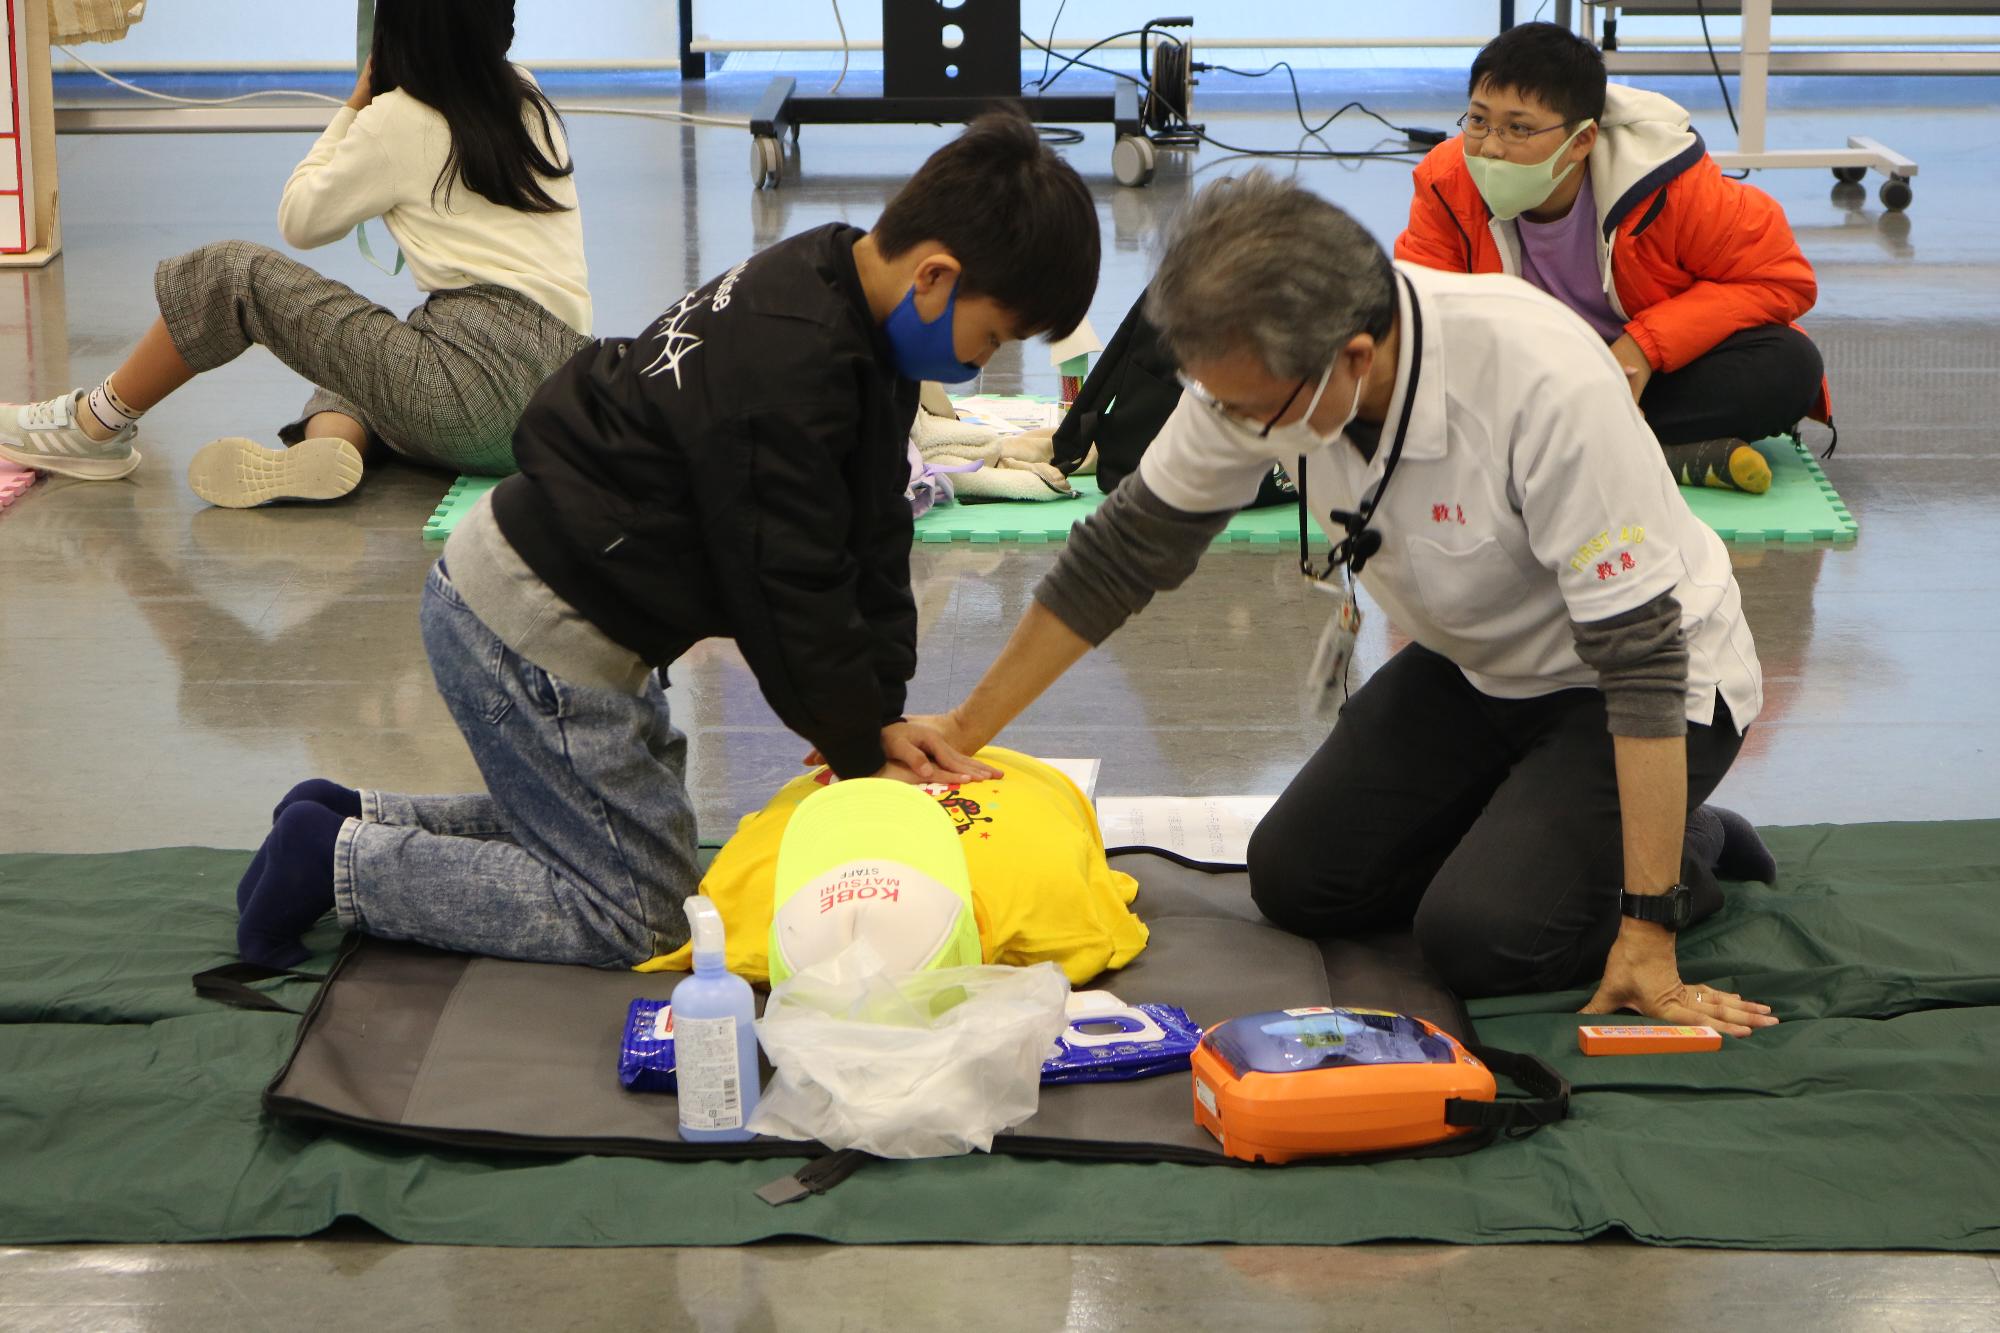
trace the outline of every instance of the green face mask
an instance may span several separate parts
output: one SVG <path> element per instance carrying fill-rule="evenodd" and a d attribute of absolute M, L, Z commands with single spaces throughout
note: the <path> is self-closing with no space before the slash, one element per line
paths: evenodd
<path fill-rule="evenodd" d="M 1594 122 L 1586 119 L 1548 158 L 1536 163 L 1524 164 L 1481 156 L 1467 150 L 1466 161 L 1474 183 L 1496 219 L 1507 222 L 1546 201 L 1568 175 L 1583 164 L 1574 163 L 1559 175 L 1555 173 L 1555 163 Z"/>

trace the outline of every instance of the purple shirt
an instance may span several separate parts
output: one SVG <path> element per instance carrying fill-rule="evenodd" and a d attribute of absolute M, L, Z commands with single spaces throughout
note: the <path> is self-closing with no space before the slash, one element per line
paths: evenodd
<path fill-rule="evenodd" d="M 1624 333 L 1625 323 L 1611 308 L 1599 266 L 1596 211 L 1591 179 L 1586 165 L 1584 183 L 1569 212 L 1563 218 L 1543 223 L 1522 215 L 1516 220 L 1521 246 L 1521 277 L 1563 303 L 1590 324 L 1608 344 Z"/>

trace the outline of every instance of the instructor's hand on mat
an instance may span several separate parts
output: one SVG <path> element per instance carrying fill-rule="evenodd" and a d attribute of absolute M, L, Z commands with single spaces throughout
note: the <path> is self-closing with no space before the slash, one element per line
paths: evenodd
<path fill-rule="evenodd" d="M 1580 1012 L 1595 1015 L 1631 1010 L 1646 1017 L 1677 1025 L 1708 1025 L 1728 1036 L 1742 1037 L 1779 1022 L 1768 1006 L 1744 1000 L 1741 996 L 1705 986 L 1689 987 L 1679 977 L 1672 934 L 1659 927 L 1626 920 L 1606 960 L 1604 975 L 1593 998 Z"/>
<path fill-rule="evenodd" d="M 363 66 L 354 89 L 345 105 L 357 112 L 367 107 L 372 100 L 372 54 Z"/>
<path fill-rule="evenodd" d="M 1001 770 L 960 752 L 953 738 L 935 724 L 940 720 L 920 717 L 890 724 L 881 730 L 882 747 L 889 762 L 873 776 L 891 778 L 916 784 L 935 783 L 959 784 L 1003 777 Z M 803 761 L 809 767 L 825 763 L 824 758 L 816 748 Z"/>

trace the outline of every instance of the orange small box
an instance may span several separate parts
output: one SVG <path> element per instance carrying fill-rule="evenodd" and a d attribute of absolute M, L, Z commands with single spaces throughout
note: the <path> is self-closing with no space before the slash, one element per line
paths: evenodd
<path fill-rule="evenodd" d="M 1622 1055 L 1712 1051 L 1720 1049 L 1723 1039 L 1717 1030 L 1709 1026 L 1611 1025 L 1583 1025 L 1578 1028 L 1579 1047 L 1584 1055 Z"/>

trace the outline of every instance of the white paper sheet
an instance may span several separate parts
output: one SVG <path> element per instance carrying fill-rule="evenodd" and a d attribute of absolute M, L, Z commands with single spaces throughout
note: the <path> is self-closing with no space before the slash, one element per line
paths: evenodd
<path fill-rule="evenodd" d="M 1277 798 L 1271 794 L 1210 797 L 1107 797 L 1097 803 L 1100 827 L 1107 847 L 1145 846 L 1162 849 L 1204 864 L 1239 866 L 1245 864 L 1250 834 Z"/>
<path fill-rule="evenodd" d="M 1050 758 L 1040 761 L 1063 773 L 1080 788 L 1087 799 L 1094 799 L 1095 789 L 1101 769 L 1101 758 Z"/>
<path fill-rule="evenodd" d="M 1007 434 L 1052 427 L 1060 424 L 1063 414 L 1061 403 L 981 395 L 953 399 L 953 406 L 959 418 Z"/>

